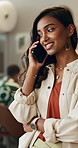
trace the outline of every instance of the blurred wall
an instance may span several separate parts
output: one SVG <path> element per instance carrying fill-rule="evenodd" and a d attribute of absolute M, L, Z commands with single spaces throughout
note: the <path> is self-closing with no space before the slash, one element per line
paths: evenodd
<path fill-rule="evenodd" d="M 19 36 L 20 36 L 26 33 L 26 38 L 28 38 L 26 42 L 26 49 L 28 46 L 29 37 L 28 34 L 30 33 L 32 26 L 33 21 L 37 15 L 38 15 L 40 11 L 46 8 L 54 6 L 58 6 L 63 5 L 67 6 L 72 10 L 75 21 L 75 22 L 78 28 L 78 0 L 10 0 L 15 6 L 18 14 L 18 18 L 17 23 L 15 27 L 12 31 L 8 33 L 0 34 L 0 50 L 1 54 L 3 51 L 4 63 L 3 61 L 4 69 L 5 72 L 6 67 L 11 64 L 18 64 L 20 67 L 20 60 L 21 56 L 25 50 L 24 47 L 21 51 L 17 49 L 18 41 Z"/>

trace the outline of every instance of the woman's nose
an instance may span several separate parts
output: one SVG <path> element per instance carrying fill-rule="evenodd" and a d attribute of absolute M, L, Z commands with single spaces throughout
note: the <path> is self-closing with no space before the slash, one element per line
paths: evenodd
<path fill-rule="evenodd" d="M 49 38 L 47 34 L 45 33 L 44 32 L 42 39 L 43 41 L 47 41 Z"/>

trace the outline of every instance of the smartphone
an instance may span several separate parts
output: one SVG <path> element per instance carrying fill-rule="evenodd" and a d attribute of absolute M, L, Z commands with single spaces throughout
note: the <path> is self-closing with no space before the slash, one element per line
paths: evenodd
<path fill-rule="evenodd" d="M 47 54 L 47 52 L 46 51 L 40 43 L 38 43 L 37 46 L 38 47 L 36 47 L 32 50 L 32 54 L 35 60 L 36 60 L 40 63 L 42 63 L 44 59 Z"/>

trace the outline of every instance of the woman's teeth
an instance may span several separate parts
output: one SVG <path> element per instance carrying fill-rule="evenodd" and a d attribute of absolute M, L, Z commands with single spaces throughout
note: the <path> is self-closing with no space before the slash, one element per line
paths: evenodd
<path fill-rule="evenodd" d="M 46 50 L 49 50 L 52 46 L 54 44 L 51 43 L 46 45 Z"/>

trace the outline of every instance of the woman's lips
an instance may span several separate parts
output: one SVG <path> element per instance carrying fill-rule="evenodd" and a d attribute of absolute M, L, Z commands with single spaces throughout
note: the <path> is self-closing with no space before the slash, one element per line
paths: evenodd
<path fill-rule="evenodd" d="M 46 50 L 48 50 L 52 48 L 53 44 L 54 43 L 50 43 L 45 46 Z"/>

